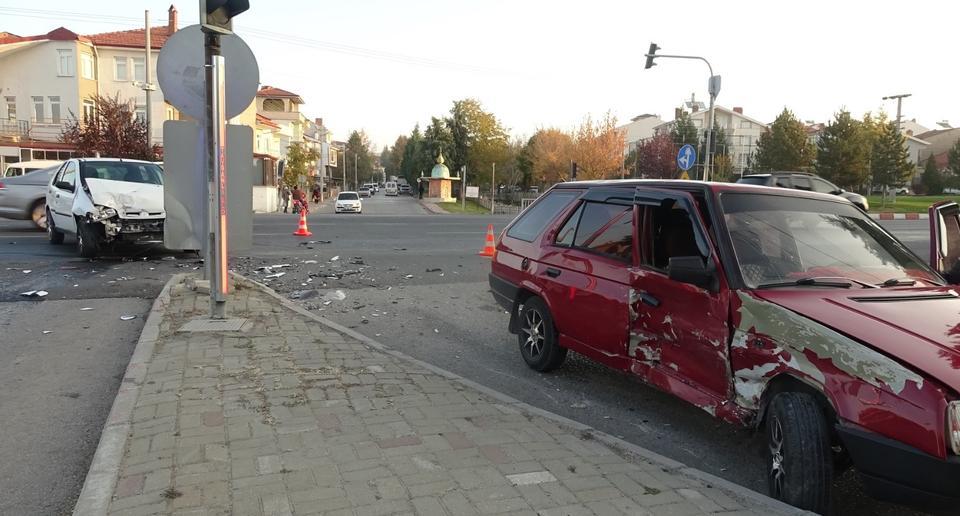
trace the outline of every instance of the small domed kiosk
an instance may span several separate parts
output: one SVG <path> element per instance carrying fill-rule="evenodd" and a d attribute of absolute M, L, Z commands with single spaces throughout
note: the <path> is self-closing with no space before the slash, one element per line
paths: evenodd
<path fill-rule="evenodd" d="M 435 202 L 453 202 L 456 200 L 452 195 L 452 185 L 453 181 L 459 181 L 460 177 L 451 177 L 449 169 L 445 164 L 445 161 L 441 150 L 436 159 L 436 163 L 431 172 L 430 177 L 421 177 L 419 181 L 429 181 L 429 187 L 424 200 Z"/>

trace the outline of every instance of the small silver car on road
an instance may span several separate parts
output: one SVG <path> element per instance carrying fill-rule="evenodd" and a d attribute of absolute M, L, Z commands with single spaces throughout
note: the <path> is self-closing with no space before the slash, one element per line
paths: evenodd
<path fill-rule="evenodd" d="M 59 167 L 58 165 L 52 167 L 39 170 L 20 176 L 5 178 L 0 178 L 0 217 L 19 220 L 32 220 L 39 229 L 46 229 L 47 224 L 46 209 L 46 193 L 48 184 Z"/>

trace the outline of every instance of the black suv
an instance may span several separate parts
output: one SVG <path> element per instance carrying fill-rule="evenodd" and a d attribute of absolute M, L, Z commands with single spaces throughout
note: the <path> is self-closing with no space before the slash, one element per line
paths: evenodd
<path fill-rule="evenodd" d="M 868 200 L 862 195 L 852 192 L 848 192 L 828 181 L 813 174 L 801 172 L 781 171 L 746 175 L 739 179 L 737 183 L 779 187 L 837 195 L 848 200 L 865 212 L 869 210 Z"/>

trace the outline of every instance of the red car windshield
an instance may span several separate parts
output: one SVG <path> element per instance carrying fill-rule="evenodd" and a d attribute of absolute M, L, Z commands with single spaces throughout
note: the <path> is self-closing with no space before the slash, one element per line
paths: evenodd
<path fill-rule="evenodd" d="M 942 278 L 896 240 L 891 237 L 866 215 L 850 204 L 812 199 L 764 194 L 725 193 L 720 196 L 726 225 L 744 281 L 749 288 L 789 283 L 807 278 L 845 278 L 863 284 L 882 286 L 886 282 L 896 280 L 911 280 L 933 284 L 943 284 Z"/>

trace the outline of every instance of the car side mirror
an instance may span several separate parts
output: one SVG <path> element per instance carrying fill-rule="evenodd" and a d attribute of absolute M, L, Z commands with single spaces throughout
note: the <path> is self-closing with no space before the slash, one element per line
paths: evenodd
<path fill-rule="evenodd" d="M 846 193 L 846 192 L 844 189 L 840 188 L 838 190 L 834 192 L 834 195 L 840 195 Z"/>
<path fill-rule="evenodd" d="M 697 286 L 712 291 L 716 291 L 716 276 L 712 261 L 706 260 L 699 256 L 679 256 L 669 258 L 668 265 L 668 277 L 672 280 Z"/>

